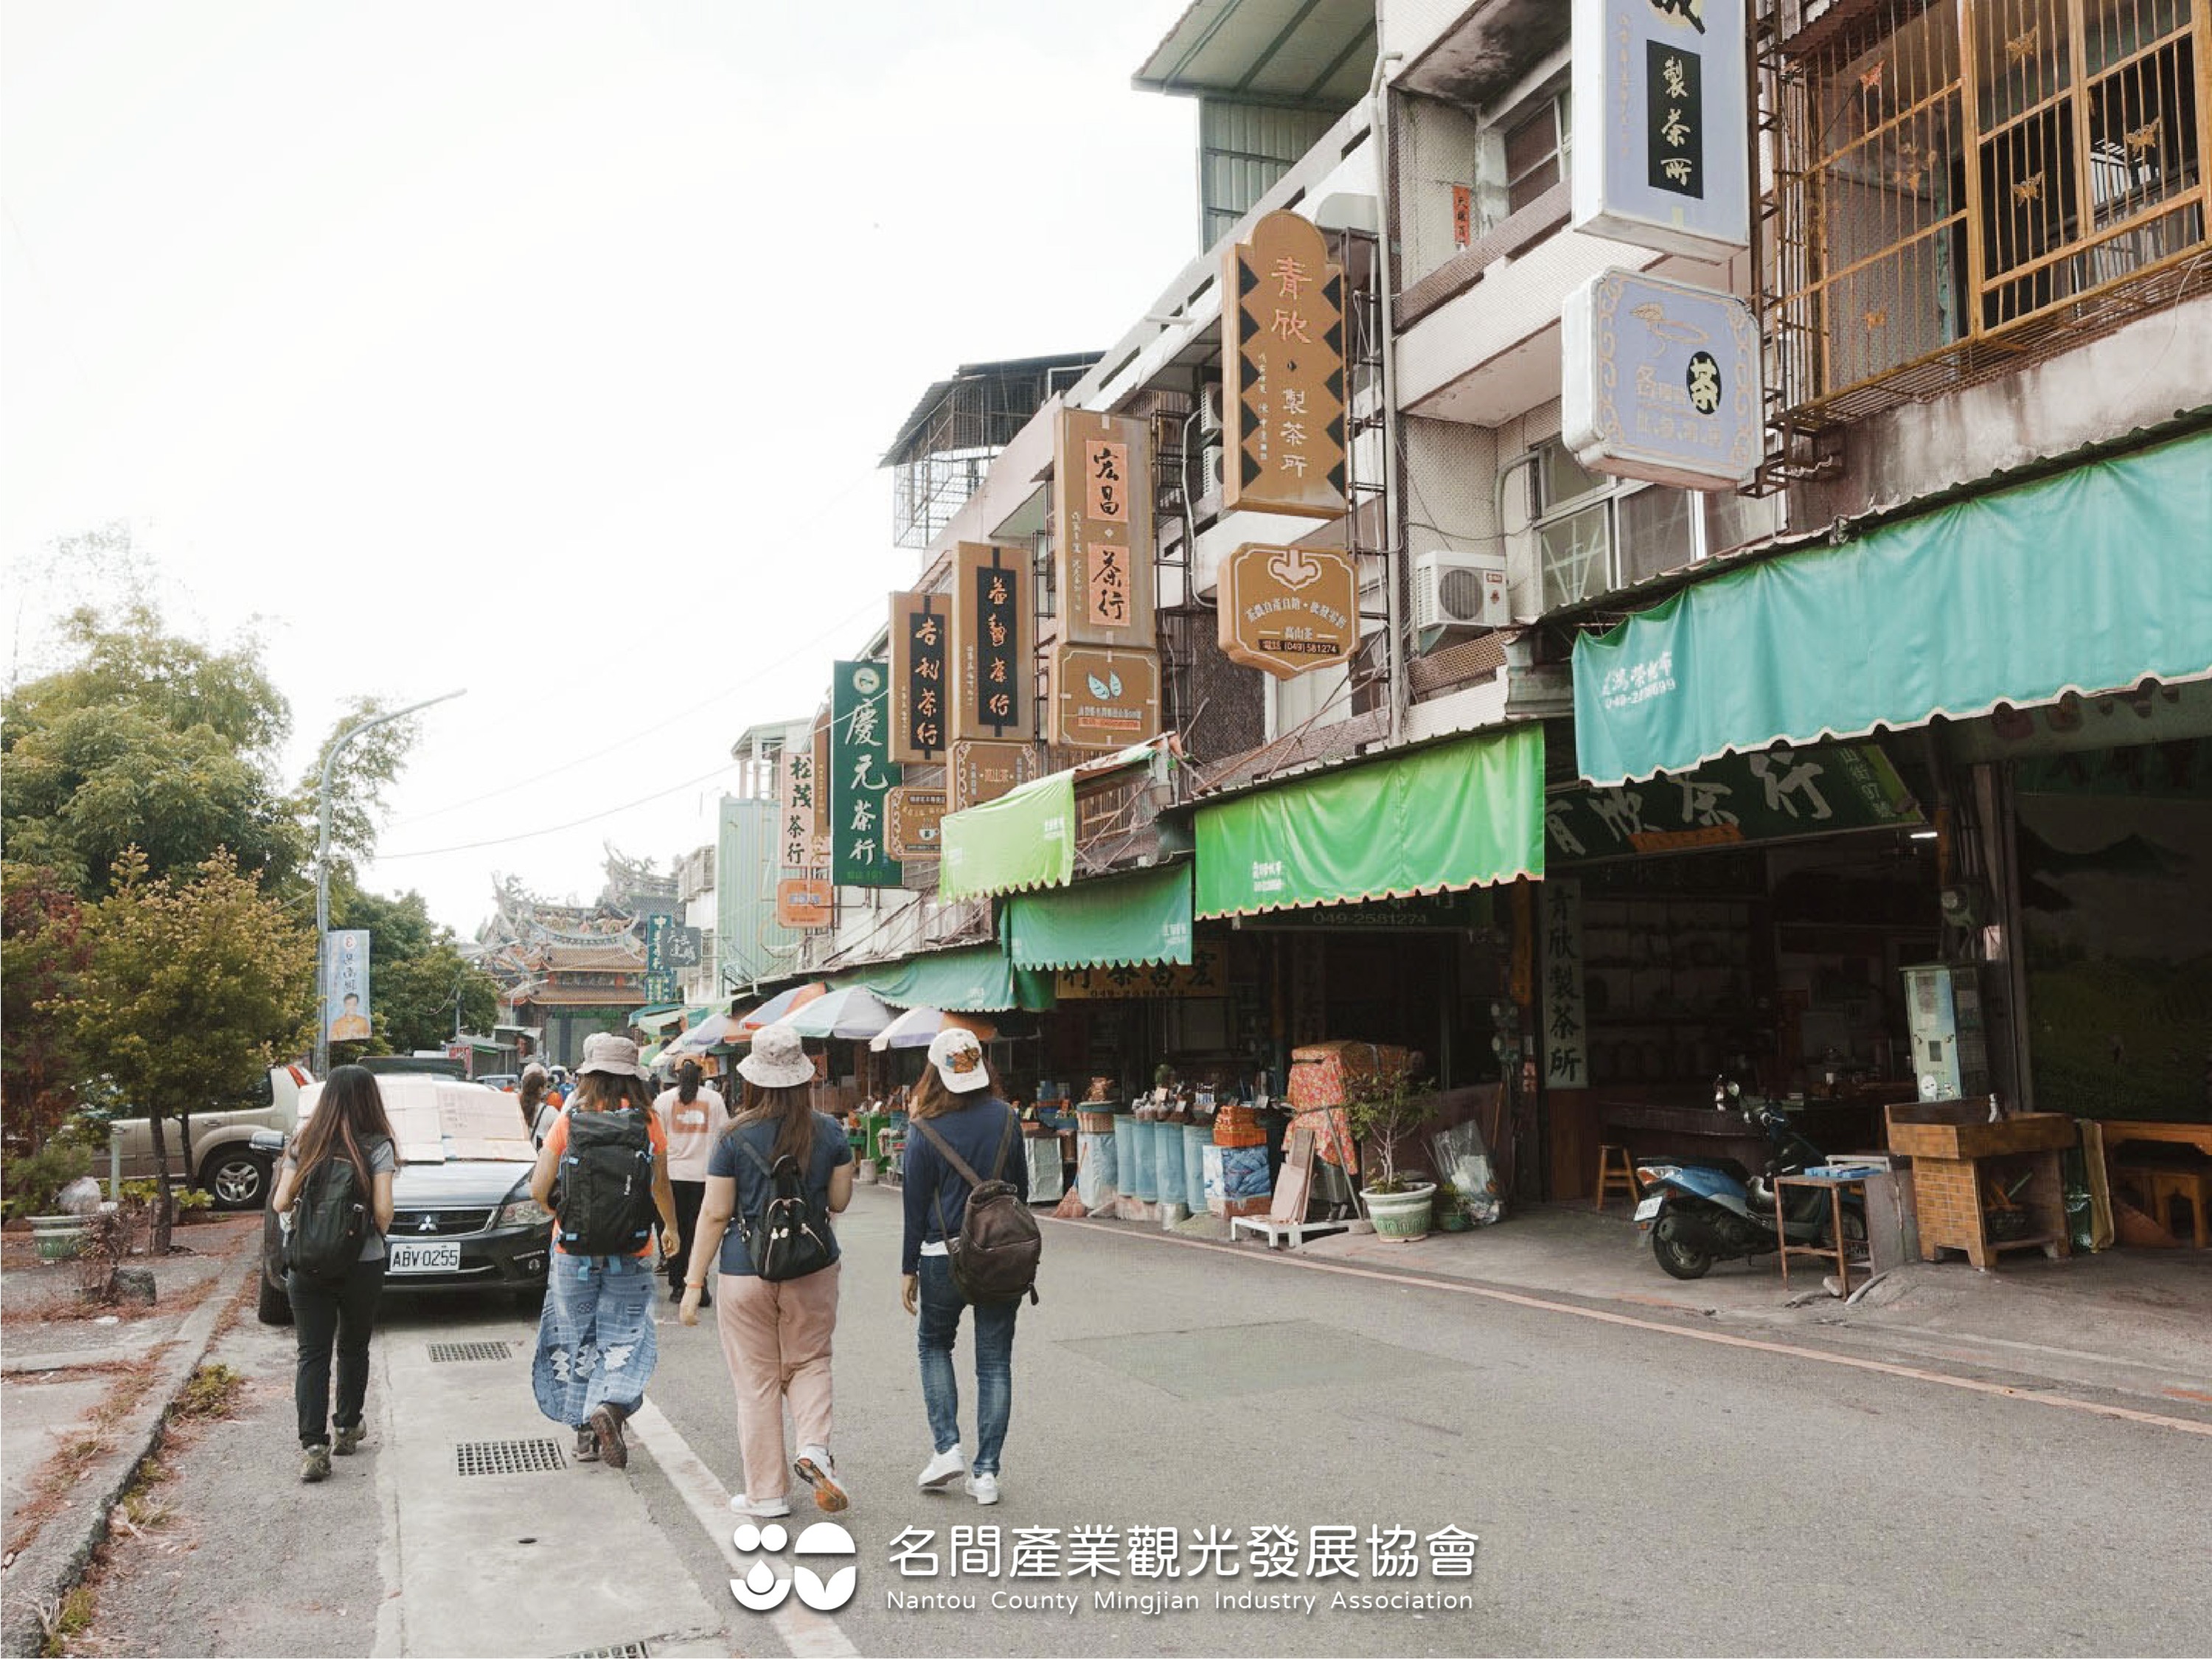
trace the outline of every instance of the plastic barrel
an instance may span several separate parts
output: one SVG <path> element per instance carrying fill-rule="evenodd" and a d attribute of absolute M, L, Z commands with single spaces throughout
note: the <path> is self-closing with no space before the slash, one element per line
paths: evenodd
<path fill-rule="evenodd" d="M 1157 1201 L 1159 1196 L 1157 1156 L 1158 1124 L 1153 1121 L 1129 1119 L 1132 1137 L 1129 1152 L 1134 1164 L 1124 1163 L 1122 1172 L 1122 1191 L 1148 1203 Z"/>
<path fill-rule="evenodd" d="M 1207 1210 L 1204 1170 L 1204 1152 L 1212 1143 L 1212 1130 L 1209 1125 L 1190 1124 L 1182 1127 L 1184 1176 L 1187 1192 L 1185 1201 L 1191 1215 L 1204 1215 Z"/>
<path fill-rule="evenodd" d="M 1139 1195 L 1139 1164 L 1140 1160 L 1138 1140 L 1138 1130 L 1150 1127 L 1133 1117 L 1125 1115 L 1116 1116 L 1114 1124 L 1114 1139 L 1118 1192 L 1133 1197 Z"/>
<path fill-rule="evenodd" d="M 1161 1121 L 1155 1126 L 1154 1155 L 1156 1183 L 1159 1201 L 1180 1205 L 1185 1202 L 1184 1124 Z"/>

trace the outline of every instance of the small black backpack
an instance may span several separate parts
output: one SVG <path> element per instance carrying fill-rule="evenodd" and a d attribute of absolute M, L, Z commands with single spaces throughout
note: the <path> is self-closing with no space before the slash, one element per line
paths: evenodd
<path fill-rule="evenodd" d="M 927 1121 L 917 1118 L 912 1121 L 971 1188 L 957 1238 L 945 1229 L 941 1186 L 935 1196 L 940 1231 L 945 1231 L 949 1265 L 955 1288 L 971 1304 L 1018 1303 L 1024 1294 L 1033 1304 L 1039 1300 L 1035 1283 L 1042 1253 L 1041 1228 L 1015 1186 L 1000 1178 L 1018 1131 L 1018 1119 L 1010 1109 L 989 1180 L 981 1179 Z"/>
<path fill-rule="evenodd" d="M 368 1203 L 359 1172 L 350 1158 L 335 1152 L 318 1163 L 302 1177 L 292 1211 L 292 1224 L 283 1246 L 283 1265 L 307 1279 L 324 1281 L 343 1279 L 360 1257 L 370 1228 Z"/>
<path fill-rule="evenodd" d="M 633 1255 L 650 1242 L 656 1210 L 653 1194 L 654 1161 L 643 1113 L 631 1109 L 611 1112 L 581 1112 L 569 1109 L 568 1145 L 561 1160 L 558 1243 L 569 1255 L 608 1256 Z"/>
<path fill-rule="evenodd" d="M 740 1138 L 738 1146 L 769 1180 L 769 1194 L 758 1215 L 750 1219 L 738 1214 L 734 1220 L 757 1274 L 766 1282 L 783 1282 L 805 1277 L 831 1265 L 836 1256 L 827 1214 L 808 1192 L 804 1168 L 788 1153 L 776 1158 L 773 1166 L 750 1143 Z"/>

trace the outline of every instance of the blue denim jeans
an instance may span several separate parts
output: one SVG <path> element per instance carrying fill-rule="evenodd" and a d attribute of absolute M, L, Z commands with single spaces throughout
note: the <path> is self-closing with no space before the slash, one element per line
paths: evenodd
<path fill-rule="evenodd" d="M 977 1442 L 970 1468 L 975 1474 L 996 1474 L 1011 1415 L 1012 1352 L 1018 1304 L 969 1304 L 953 1285 L 948 1259 L 926 1255 L 919 1260 L 919 1353 L 921 1385 L 935 1451 L 942 1452 L 959 1447 L 958 1393 L 951 1352 L 963 1309 L 973 1307 L 977 1391 Z"/>

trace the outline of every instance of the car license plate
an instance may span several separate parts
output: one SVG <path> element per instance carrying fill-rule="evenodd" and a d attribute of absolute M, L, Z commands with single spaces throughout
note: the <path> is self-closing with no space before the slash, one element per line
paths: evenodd
<path fill-rule="evenodd" d="M 1640 1200 L 1634 1212 L 1634 1219 L 1640 1223 L 1650 1222 L 1658 1216 L 1664 1200 L 1664 1194 L 1653 1194 Z"/>
<path fill-rule="evenodd" d="M 461 1265 L 459 1243 L 452 1242 L 389 1241 L 387 1270 L 391 1273 L 406 1273 L 458 1271 Z"/>

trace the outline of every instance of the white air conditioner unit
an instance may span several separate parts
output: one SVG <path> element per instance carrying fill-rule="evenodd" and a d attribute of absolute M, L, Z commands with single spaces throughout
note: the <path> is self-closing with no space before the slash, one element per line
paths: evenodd
<path fill-rule="evenodd" d="M 1413 621 L 1425 648 L 1444 632 L 1464 633 L 1510 626 L 1511 620 L 1507 586 L 1507 562 L 1503 556 L 1437 550 L 1417 556 L 1413 566 Z"/>

